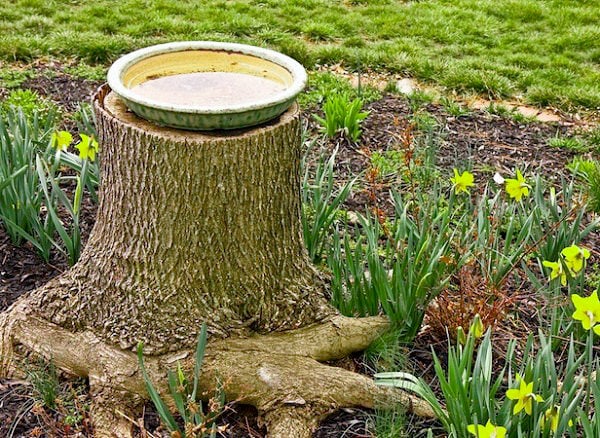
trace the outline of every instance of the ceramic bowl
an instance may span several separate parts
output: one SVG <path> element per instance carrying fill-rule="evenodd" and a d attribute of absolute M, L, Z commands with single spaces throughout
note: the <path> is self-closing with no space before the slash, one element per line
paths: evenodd
<path fill-rule="evenodd" d="M 258 125 L 273 119 L 283 113 L 293 103 L 306 84 L 307 76 L 303 66 L 291 58 L 275 51 L 248 45 L 221 42 L 192 41 L 168 43 L 144 48 L 128 54 L 117 60 L 110 68 L 108 74 L 108 83 L 112 90 L 124 101 L 128 108 L 143 118 L 161 125 L 183 129 L 200 130 L 235 129 Z M 165 101 L 155 97 L 146 97 L 136 92 L 135 87 L 154 79 L 167 76 L 209 72 L 235 73 L 255 76 L 275 82 L 278 86 L 278 91 L 264 96 L 259 96 L 250 102 L 204 103 L 190 101 L 183 105 Z"/>

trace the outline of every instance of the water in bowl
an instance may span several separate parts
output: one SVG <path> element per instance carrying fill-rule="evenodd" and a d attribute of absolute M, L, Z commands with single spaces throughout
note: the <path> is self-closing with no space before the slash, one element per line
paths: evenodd
<path fill-rule="evenodd" d="M 224 107 L 250 104 L 271 97 L 285 89 L 284 85 L 266 78 L 247 74 L 224 72 L 198 72 L 160 77 L 146 81 L 132 88 L 131 91 L 141 97 L 160 103 L 188 107 Z"/>

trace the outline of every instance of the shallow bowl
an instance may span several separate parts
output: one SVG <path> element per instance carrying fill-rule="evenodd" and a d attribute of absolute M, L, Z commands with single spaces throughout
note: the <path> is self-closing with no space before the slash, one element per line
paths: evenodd
<path fill-rule="evenodd" d="M 132 52 L 118 59 L 110 68 L 108 74 L 108 83 L 112 90 L 124 101 L 128 108 L 141 117 L 161 125 L 183 129 L 198 130 L 235 129 L 258 125 L 278 117 L 293 103 L 306 84 L 307 76 L 304 68 L 295 60 L 278 52 L 253 46 L 231 43 L 200 41 L 165 43 Z M 209 102 L 195 101 L 191 98 L 183 104 L 170 102 L 168 97 L 145 96 L 134 88 L 155 79 L 194 73 L 215 73 L 213 72 L 249 75 L 271 81 L 277 84 L 277 91 L 257 97 L 250 101 Z"/>

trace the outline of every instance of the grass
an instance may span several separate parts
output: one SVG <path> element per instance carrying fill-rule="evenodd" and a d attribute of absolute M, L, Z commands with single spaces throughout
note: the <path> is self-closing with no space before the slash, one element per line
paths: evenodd
<path fill-rule="evenodd" d="M 573 2 L 566 0 L 494 0 L 413 1 L 240 0 L 184 3 L 166 0 L 140 2 L 136 0 L 83 2 L 78 0 L 16 0 L 0 5 L 0 59 L 8 61 L 27 61 L 45 56 L 66 59 L 76 58 L 92 65 L 107 65 L 125 52 L 145 46 L 169 41 L 207 39 L 250 43 L 273 48 L 293 56 L 310 69 L 317 64 L 343 63 L 351 69 L 371 68 L 406 74 L 461 92 L 474 92 L 496 98 L 523 95 L 528 103 L 557 106 L 566 109 L 600 107 L 600 73 L 597 68 L 600 57 L 600 50 L 595 42 L 600 38 L 600 29 L 597 25 L 598 2 L 594 0 Z"/>

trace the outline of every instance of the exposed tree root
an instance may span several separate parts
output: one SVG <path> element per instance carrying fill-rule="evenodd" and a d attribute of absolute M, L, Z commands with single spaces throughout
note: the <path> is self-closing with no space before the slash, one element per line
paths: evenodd
<path fill-rule="evenodd" d="M 309 438 L 321 419 L 338 408 L 360 406 L 369 408 L 392 406 L 398 402 L 417 415 L 433 417 L 433 412 L 426 403 L 399 390 L 376 386 L 370 378 L 345 370 L 326 365 L 319 362 L 345 357 L 351 352 L 364 350 L 369 344 L 387 330 L 389 325 L 386 319 L 377 317 L 356 319 L 339 316 L 328 322 L 292 331 L 241 339 L 226 339 L 209 343 L 202 372 L 201 394 L 214 394 L 217 375 L 222 380 L 227 399 L 255 406 L 268 429 L 270 438 Z M 132 352 L 107 344 L 90 331 L 74 333 L 41 318 L 29 309 L 26 298 L 0 316 L 0 329 L 2 368 L 0 375 L 7 373 L 10 368 L 13 345 L 22 344 L 25 348 L 49 359 L 57 366 L 71 374 L 88 377 L 94 401 L 92 413 L 97 437 L 132 437 L 131 425 L 122 414 L 132 418 L 147 395 L 139 370 L 136 355 Z M 160 393 L 166 394 L 166 371 L 175 367 L 178 360 L 187 371 L 193 368 L 193 350 L 184 351 L 146 358 L 148 372 Z"/>

